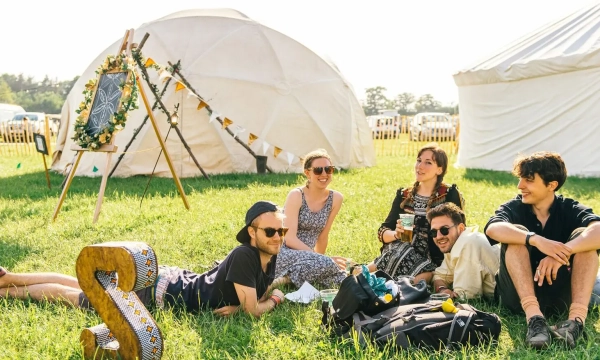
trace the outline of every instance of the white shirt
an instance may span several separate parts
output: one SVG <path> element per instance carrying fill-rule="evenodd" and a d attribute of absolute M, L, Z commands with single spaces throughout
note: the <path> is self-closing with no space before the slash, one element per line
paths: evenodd
<path fill-rule="evenodd" d="M 444 259 L 441 265 L 434 271 L 433 280 L 442 280 L 447 284 L 452 284 L 453 290 L 460 296 L 468 299 L 481 296 L 493 296 L 495 287 L 495 275 L 499 268 L 500 247 L 490 245 L 485 235 L 477 231 L 477 226 L 467 228 L 462 232 L 449 253 L 444 254 Z"/>

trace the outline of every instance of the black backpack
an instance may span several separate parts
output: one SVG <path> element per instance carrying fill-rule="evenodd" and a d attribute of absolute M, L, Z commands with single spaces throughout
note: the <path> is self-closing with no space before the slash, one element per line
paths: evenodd
<path fill-rule="evenodd" d="M 396 306 L 373 316 L 360 312 L 353 314 L 351 318 L 341 319 L 327 303 L 323 303 L 323 326 L 335 335 L 345 338 L 353 338 L 353 330 L 355 331 L 359 342 L 364 346 L 368 340 L 382 348 L 391 343 L 398 349 L 406 349 L 410 347 L 440 349 L 451 347 L 458 344 L 469 345 L 487 344 L 498 339 L 501 329 L 501 323 L 499 318 L 496 314 L 483 312 L 469 305 L 455 303 L 458 313 L 444 312 L 442 308 L 442 301 L 433 300 L 423 304 L 413 304 Z"/>

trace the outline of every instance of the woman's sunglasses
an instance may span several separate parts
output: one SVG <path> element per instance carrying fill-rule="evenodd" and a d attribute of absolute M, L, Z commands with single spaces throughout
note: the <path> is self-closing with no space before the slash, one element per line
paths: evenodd
<path fill-rule="evenodd" d="M 260 229 L 264 231 L 266 236 L 270 238 L 274 236 L 276 232 L 280 237 L 284 237 L 288 230 L 288 228 L 286 227 L 284 227 L 277 229 L 270 227 L 265 228 L 257 227 L 253 227 L 256 229 Z"/>
<path fill-rule="evenodd" d="M 313 171 L 315 175 L 321 175 L 324 170 L 326 174 L 331 174 L 334 172 L 335 168 L 335 166 L 327 166 L 323 167 L 314 167 L 307 169 Z"/>
<path fill-rule="evenodd" d="M 439 229 L 430 229 L 429 234 L 430 237 L 433 238 L 437 237 L 438 230 L 443 236 L 447 236 L 449 234 L 449 230 L 458 225 L 454 225 L 452 226 L 444 226 Z"/>

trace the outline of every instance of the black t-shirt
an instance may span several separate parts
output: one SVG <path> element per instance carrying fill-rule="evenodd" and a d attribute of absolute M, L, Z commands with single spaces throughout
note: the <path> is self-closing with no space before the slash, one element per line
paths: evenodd
<path fill-rule="evenodd" d="M 268 264 L 266 273 L 261 269 L 260 257 L 258 249 L 248 244 L 244 244 L 237 247 L 216 267 L 204 273 L 199 275 L 188 270 L 181 270 L 177 275 L 172 277 L 165 294 L 164 302 L 172 306 L 179 306 L 184 305 L 188 311 L 196 311 L 205 306 L 215 309 L 223 306 L 240 304 L 234 285 L 235 283 L 256 289 L 257 299 L 262 297 L 274 279 L 276 259 L 276 254 Z"/>
<path fill-rule="evenodd" d="M 532 209 L 531 205 L 522 202 L 522 194 L 502 205 L 498 209 L 485 226 L 484 233 L 490 224 L 498 222 L 507 222 L 513 224 L 519 224 L 524 226 L 530 231 L 532 231 L 548 239 L 564 243 L 568 241 L 569 237 L 574 230 L 580 227 L 587 227 L 590 222 L 595 221 L 600 221 L 600 217 L 594 214 L 591 208 L 585 206 L 570 198 L 565 198 L 561 195 L 555 197 L 554 201 L 549 210 L 550 214 L 543 229 L 541 223 L 537 218 Z M 547 256 L 534 247 L 531 252 L 532 260 L 538 261 Z M 499 242 L 487 236 L 490 243 L 493 245 Z"/>

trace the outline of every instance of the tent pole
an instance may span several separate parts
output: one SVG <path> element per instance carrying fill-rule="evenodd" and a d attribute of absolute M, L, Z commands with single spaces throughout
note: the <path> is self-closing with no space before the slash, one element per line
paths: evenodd
<path fill-rule="evenodd" d="M 171 124 L 171 115 L 162 101 L 162 95 L 157 94 L 155 89 L 150 82 L 148 74 L 146 69 L 140 61 L 139 56 L 136 59 L 138 66 L 141 70 L 143 77 L 148 84 L 150 89 L 156 100 L 156 104 L 161 107 L 162 111 L 167 115 L 168 121 Z M 192 152 L 190 148 L 185 141 L 179 129 L 176 126 L 172 125 L 170 126 L 174 127 L 181 141 L 196 165 L 206 179 L 210 181 L 208 176 L 199 163 Z M 175 72 L 180 63 L 179 60 L 174 67 L 169 61 L 169 65 L 173 68 L 172 74 Z"/>
<path fill-rule="evenodd" d="M 179 76 L 181 81 L 185 84 L 187 88 L 195 94 L 199 99 L 204 100 L 195 90 L 191 85 L 179 71 L 178 68 L 173 67 L 173 65 L 169 62 L 168 62 L 170 66 L 174 68 L 176 74 Z M 227 126 L 225 130 L 241 145 L 256 159 L 256 154 L 248 145 L 243 142 L 236 136 L 234 134 Z M 216 120 L 223 126 L 223 120 L 216 116 Z M 208 104 L 206 104 L 206 109 L 212 114 L 212 110 Z M 273 171 L 267 164 L 266 168 L 269 172 L 273 173 Z"/>
<path fill-rule="evenodd" d="M 124 152 L 120 154 L 108 177 L 110 178 L 113 174 L 135 139 L 148 120 L 150 115 L 146 115 L 143 121 L 139 127 L 135 130 L 133 136 L 124 148 Z M 160 94 L 153 94 L 158 98 L 162 98 L 167 89 L 170 83 L 171 79 L 170 77 L 166 82 Z M 159 106 L 158 100 L 156 100 L 152 107 L 152 112 Z M 179 65 L 180 60 L 176 63 Z M 146 38 L 144 36 L 144 41 Z"/>

